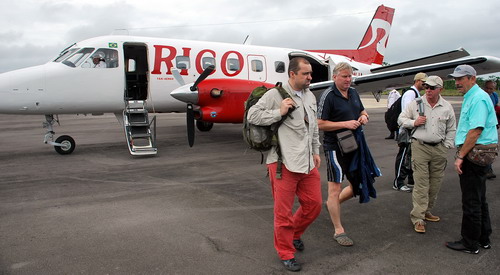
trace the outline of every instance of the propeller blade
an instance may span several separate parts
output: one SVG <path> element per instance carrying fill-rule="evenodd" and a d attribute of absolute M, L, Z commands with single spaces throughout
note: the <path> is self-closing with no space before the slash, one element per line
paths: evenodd
<path fill-rule="evenodd" d="M 194 114 L 193 105 L 191 104 L 187 104 L 186 117 L 187 127 L 188 141 L 189 146 L 192 147 L 194 143 L 195 133 L 194 125 L 195 127 Z"/>
<path fill-rule="evenodd" d="M 196 91 L 199 84 L 200 83 L 204 80 L 215 70 L 215 66 L 214 65 L 210 65 L 203 71 L 195 82 L 190 88 L 191 91 Z"/>
<path fill-rule="evenodd" d="M 172 68 L 171 70 L 173 75 L 176 80 L 180 85 L 180 86 L 184 86 L 185 84 L 185 83 L 182 76 L 181 76 L 179 71 L 176 69 Z"/>

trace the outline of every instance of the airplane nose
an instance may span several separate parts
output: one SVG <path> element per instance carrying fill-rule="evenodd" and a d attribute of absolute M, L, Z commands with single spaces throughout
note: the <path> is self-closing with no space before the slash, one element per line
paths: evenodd
<path fill-rule="evenodd" d="M 197 90 L 193 91 L 190 90 L 190 87 L 194 85 L 192 83 L 180 87 L 174 90 L 169 94 L 176 99 L 186 103 L 198 104 L 198 92 Z"/>

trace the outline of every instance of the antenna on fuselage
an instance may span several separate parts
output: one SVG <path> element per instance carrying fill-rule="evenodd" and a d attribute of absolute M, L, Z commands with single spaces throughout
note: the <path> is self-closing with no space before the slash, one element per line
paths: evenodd
<path fill-rule="evenodd" d="M 252 37 L 249 35 L 247 35 L 243 43 L 243 45 L 251 45 L 252 43 Z"/>

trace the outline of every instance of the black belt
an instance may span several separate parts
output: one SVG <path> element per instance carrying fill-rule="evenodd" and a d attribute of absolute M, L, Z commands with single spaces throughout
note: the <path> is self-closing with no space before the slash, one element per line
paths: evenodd
<path fill-rule="evenodd" d="M 431 146 L 436 146 L 440 144 L 441 142 L 436 143 L 432 143 L 419 140 L 415 138 L 411 138 L 418 141 L 419 143 Z"/>

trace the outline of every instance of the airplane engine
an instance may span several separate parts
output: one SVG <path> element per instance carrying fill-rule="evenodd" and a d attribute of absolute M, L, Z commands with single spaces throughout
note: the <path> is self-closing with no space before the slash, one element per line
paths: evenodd
<path fill-rule="evenodd" d="M 244 114 L 244 106 L 241 102 L 245 102 L 254 88 L 261 86 L 265 86 L 269 88 L 276 86 L 273 84 L 256 81 L 236 79 L 207 79 L 198 84 L 198 100 L 197 105 L 200 107 L 195 110 L 195 119 L 205 121 L 203 122 L 222 123 L 242 123 Z"/>

